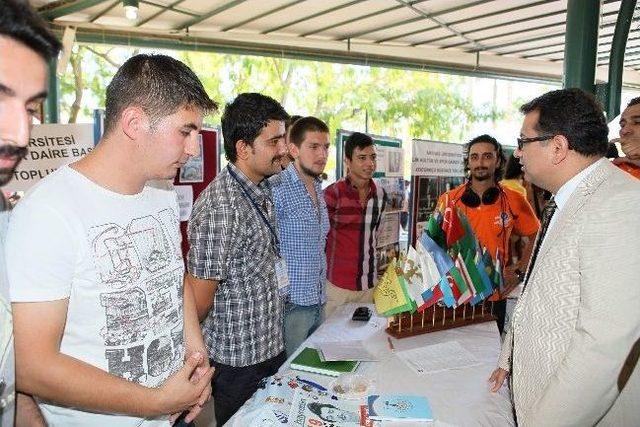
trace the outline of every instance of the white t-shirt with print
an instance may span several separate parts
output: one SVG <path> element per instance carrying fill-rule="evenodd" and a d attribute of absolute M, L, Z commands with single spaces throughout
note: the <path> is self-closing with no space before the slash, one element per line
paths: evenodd
<path fill-rule="evenodd" d="M 12 302 L 35 302 L 69 298 L 67 318 L 61 345 L 61 352 L 115 375 L 148 387 L 158 386 L 182 366 L 184 357 L 183 314 L 183 281 L 184 265 L 181 256 L 177 198 L 174 191 L 146 186 L 140 194 L 123 195 L 104 189 L 67 165 L 50 175 L 33 188 L 18 204 L 12 213 L 7 238 L 7 262 L 12 268 L 8 271 Z M 96 414 L 39 401 L 46 419 L 52 426 L 107 426 L 168 425 L 167 417 L 151 420 L 115 415 Z"/>
<path fill-rule="evenodd" d="M 4 202 L 0 193 L 0 426 L 12 426 L 14 421 L 15 405 L 15 386 L 14 363 L 13 340 L 13 325 L 9 294 L 9 286 L 6 277 L 6 269 L 4 255 L 4 244 L 7 224 L 10 211 L 2 209 Z"/>

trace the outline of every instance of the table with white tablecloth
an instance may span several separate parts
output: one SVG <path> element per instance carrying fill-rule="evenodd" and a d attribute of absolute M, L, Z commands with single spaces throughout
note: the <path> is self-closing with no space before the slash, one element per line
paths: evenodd
<path fill-rule="evenodd" d="M 374 314 L 368 322 L 351 321 L 351 316 L 358 304 L 348 304 L 340 308 L 315 331 L 298 350 L 308 347 L 317 347 L 323 342 L 348 341 L 362 341 L 366 349 L 377 358 L 377 362 L 362 362 L 355 371 L 372 381 L 375 394 L 412 394 L 426 396 L 431 404 L 435 420 L 434 426 L 515 426 L 508 389 L 505 384 L 497 393 L 490 393 L 488 379 L 496 366 L 501 344 L 495 321 L 400 339 L 392 338 L 393 350 L 389 346 L 388 335 L 385 331 L 387 319 Z M 456 341 L 477 360 L 473 366 L 418 375 L 398 356 L 400 352 L 430 345 L 451 342 Z M 234 427 L 244 427 L 249 424 L 249 418 L 259 404 L 254 397 L 247 402 L 227 424 Z M 327 388 L 334 378 L 305 372 L 304 376 Z M 297 353 L 291 356 L 280 369 L 279 374 L 290 373 L 289 363 Z"/>

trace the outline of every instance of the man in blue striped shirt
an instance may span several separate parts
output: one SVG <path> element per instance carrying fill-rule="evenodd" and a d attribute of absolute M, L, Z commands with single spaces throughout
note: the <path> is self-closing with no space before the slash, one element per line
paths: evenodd
<path fill-rule="evenodd" d="M 325 123 L 314 117 L 305 117 L 296 121 L 290 130 L 289 151 L 294 161 L 273 180 L 273 194 L 281 243 L 281 250 L 287 264 L 289 285 L 284 324 L 286 353 L 289 357 L 322 321 L 323 305 L 326 299 L 324 287 L 326 279 L 326 259 L 324 253 L 329 224 L 326 204 L 322 193 L 320 176 L 326 165 L 329 146 L 329 129 Z"/>

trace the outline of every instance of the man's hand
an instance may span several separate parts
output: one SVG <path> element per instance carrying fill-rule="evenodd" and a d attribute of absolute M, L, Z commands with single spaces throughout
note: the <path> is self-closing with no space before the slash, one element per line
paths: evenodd
<path fill-rule="evenodd" d="M 202 406 L 212 391 L 210 383 L 213 373 L 213 368 L 208 367 L 204 369 L 204 363 L 208 364 L 204 355 L 198 352 L 189 356 L 182 368 L 168 379 L 161 387 L 157 389 L 157 396 L 159 408 L 159 412 L 165 414 L 176 414 L 188 409 L 191 413 L 193 407 L 200 406 L 196 413 L 191 419 L 200 412 Z M 203 368 L 203 370 L 198 371 L 198 368 Z"/>
<path fill-rule="evenodd" d="M 188 413 L 185 418 L 185 422 L 189 423 L 197 417 L 202 410 L 205 403 L 210 400 L 212 392 L 211 386 L 204 388 L 199 398 L 197 403 L 190 408 Z M 191 383 L 197 384 L 203 376 L 207 374 L 209 370 L 214 371 L 214 368 L 210 368 L 208 357 L 203 357 L 202 361 L 194 371 L 190 379 Z M 202 350 L 202 354 L 206 354 L 206 350 Z"/>
<path fill-rule="evenodd" d="M 488 380 L 490 384 L 490 391 L 494 393 L 498 391 L 502 386 L 509 372 L 501 368 L 496 368 L 491 375 Z"/>
<path fill-rule="evenodd" d="M 509 266 L 504 268 L 503 273 L 504 285 L 504 289 L 501 293 L 501 298 L 506 298 L 520 282 L 519 278 L 515 271 L 515 270 L 519 268 L 515 265 L 513 266 Z"/>

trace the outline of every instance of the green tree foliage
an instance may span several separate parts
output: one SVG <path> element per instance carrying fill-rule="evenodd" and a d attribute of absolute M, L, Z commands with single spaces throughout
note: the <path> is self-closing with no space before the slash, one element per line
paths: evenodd
<path fill-rule="evenodd" d="M 313 115 L 325 120 L 333 131 L 340 128 L 364 131 L 366 116 L 368 132 L 390 136 L 400 136 L 407 133 L 411 137 L 448 141 L 461 139 L 474 121 L 495 119 L 503 113 L 490 106 L 479 108 L 474 106 L 465 89 L 464 77 L 423 72 L 278 58 L 196 52 L 173 52 L 172 54 L 186 63 L 198 74 L 209 94 L 224 107 L 224 103 L 229 101 L 242 92 L 260 92 L 271 96 L 283 104 L 291 114 Z M 120 64 L 132 51 L 120 48 L 80 45 L 74 53 L 71 62 L 81 66 L 69 67 L 61 81 L 62 102 L 61 111 L 68 116 L 77 97 L 78 76 L 84 81 L 83 91 L 92 102 L 81 102 L 79 116 L 91 117 L 91 104 L 104 105 L 104 89 Z M 219 124 L 219 113 L 204 120 L 211 124 Z"/>

